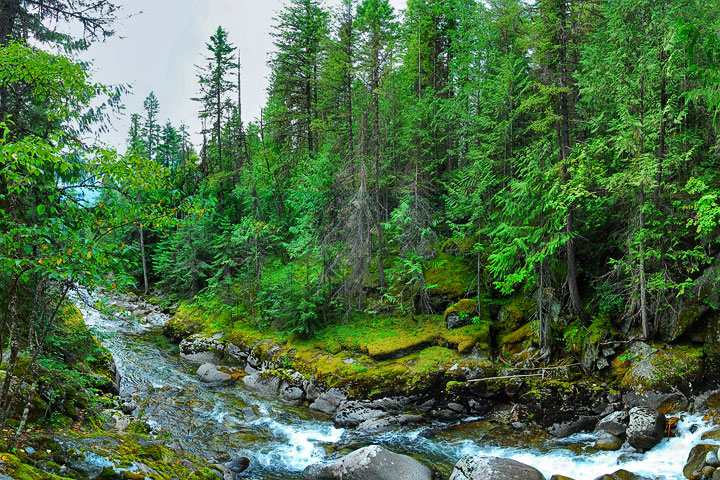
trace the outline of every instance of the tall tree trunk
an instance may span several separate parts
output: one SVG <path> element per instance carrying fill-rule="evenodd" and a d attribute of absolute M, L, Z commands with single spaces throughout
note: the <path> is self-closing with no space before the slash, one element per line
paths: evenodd
<path fill-rule="evenodd" d="M 1 5 L 0 10 L 0 47 L 7 45 L 12 35 L 16 21 L 21 12 L 20 0 L 0 0 Z M 8 89 L 4 86 L 0 86 L 0 122 L 5 122 L 8 114 L 7 110 L 8 94 Z"/>
<path fill-rule="evenodd" d="M 380 170 L 380 135 L 379 112 L 379 95 L 377 91 L 379 87 L 379 39 L 375 40 L 375 54 L 374 59 L 375 63 L 373 71 L 373 82 L 372 80 L 373 92 L 374 124 L 374 151 L 375 157 L 374 161 L 375 171 L 375 180 L 376 186 L 375 190 L 376 216 L 376 223 L 378 247 L 378 266 L 380 285 L 381 290 L 385 290 L 386 286 L 386 282 L 384 269 L 382 224 L 381 219 L 382 206 L 380 200 L 380 183 L 381 179 Z"/>
<path fill-rule="evenodd" d="M 565 5 L 563 4 L 563 10 L 561 32 L 561 48 L 560 85 L 561 89 L 560 98 L 560 112 L 561 116 L 559 138 L 563 181 L 566 185 L 569 180 L 569 175 L 567 163 L 570 151 L 570 108 L 567 90 L 569 86 L 568 59 L 568 43 L 567 22 L 565 16 Z M 583 308 L 577 281 L 576 254 L 574 240 L 574 206 L 570 204 L 566 218 L 566 232 L 568 236 L 566 243 L 567 267 L 567 283 L 572 307 L 575 314 L 583 321 L 587 321 L 587 314 Z"/>
<path fill-rule="evenodd" d="M 644 220 L 644 206 L 645 200 L 644 187 L 640 187 L 643 188 L 640 197 L 639 234 L 640 238 L 639 245 L 639 271 L 641 314 L 641 318 L 643 334 L 643 339 L 649 339 L 651 335 L 650 325 L 648 316 L 647 299 L 647 283 L 645 265 L 645 249 L 643 236 Z"/>

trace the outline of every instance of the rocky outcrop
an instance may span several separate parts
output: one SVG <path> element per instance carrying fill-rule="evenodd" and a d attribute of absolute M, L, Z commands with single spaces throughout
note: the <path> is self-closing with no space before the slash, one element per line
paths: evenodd
<path fill-rule="evenodd" d="M 341 403 L 347 399 L 347 394 L 339 389 L 330 389 L 327 391 L 320 394 L 314 402 L 310 404 L 309 408 L 331 415 L 337 411 Z"/>
<path fill-rule="evenodd" d="M 188 337 L 181 341 L 180 346 L 180 354 L 182 358 L 189 362 L 201 364 L 209 363 L 214 364 L 219 364 L 223 358 L 225 347 L 220 341 L 223 335 L 218 334 L 211 337 L 203 336 L 205 335 L 196 334 Z"/>
<path fill-rule="evenodd" d="M 635 407 L 629 411 L 629 423 L 626 432 L 629 444 L 636 449 L 643 451 L 650 450 L 662 440 L 665 432 L 666 420 L 663 414 L 655 410 L 645 407 Z"/>
<path fill-rule="evenodd" d="M 303 479 L 309 480 L 433 480 L 433 473 L 429 468 L 411 457 L 393 453 L 377 445 L 372 445 L 355 451 L 332 464 L 317 464 L 307 467 L 303 472 Z"/>
<path fill-rule="evenodd" d="M 620 387 L 626 390 L 638 393 L 657 392 L 663 392 L 667 393 L 675 391 L 680 387 L 685 387 L 702 377 L 704 357 L 702 348 L 689 345 L 674 345 L 656 344 L 652 345 L 642 342 L 634 342 L 624 353 L 613 360 L 612 373 L 618 380 Z"/>
<path fill-rule="evenodd" d="M 542 473 L 533 467 L 510 459 L 496 457 L 482 456 L 469 456 L 460 460 L 456 465 L 449 480 L 546 480 Z"/>

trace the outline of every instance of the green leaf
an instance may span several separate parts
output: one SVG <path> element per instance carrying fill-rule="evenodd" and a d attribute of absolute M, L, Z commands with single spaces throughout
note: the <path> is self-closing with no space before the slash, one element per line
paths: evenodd
<path fill-rule="evenodd" d="M 46 206 L 42 204 L 41 204 L 37 206 L 37 211 L 39 215 L 44 215 L 44 214 L 46 210 Z"/>

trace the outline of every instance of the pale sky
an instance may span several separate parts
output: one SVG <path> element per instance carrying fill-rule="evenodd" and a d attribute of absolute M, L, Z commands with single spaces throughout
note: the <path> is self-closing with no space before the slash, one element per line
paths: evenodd
<path fill-rule="evenodd" d="M 261 108 L 265 103 L 269 72 L 266 63 L 272 47 L 272 38 L 269 34 L 275 17 L 285 3 L 281 0 L 116 0 L 118 4 L 123 5 L 124 11 L 116 25 L 117 36 L 104 43 L 92 46 L 88 53 L 93 62 L 94 80 L 106 84 L 130 84 L 133 92 L 124 98 L 126 109 L 122 117 L 113 120 L 113 131 L 102 136 L 101 140 L 124 151 L 130 113 L 142 113 L 143 99 L 153 90 L 160 101 L 160 123 L 171 120 L 176 127 L 183 121 L 189 126 L 196 146 L 200 127 L 195 113 L 199 106 L 189 98 L 197 95 L 196 65 L 204 64 L 205 44 L 220 24 L 228 31 L 230 40 L 235 46 L 241 48 L 243 72 L 243 119 L 246 123 L 259 117 Z M 406 0 L 389 0 L 398 11 L 405 8 Z M 339 0 L 327 0 L 327 5 L 338 5 Z"/>

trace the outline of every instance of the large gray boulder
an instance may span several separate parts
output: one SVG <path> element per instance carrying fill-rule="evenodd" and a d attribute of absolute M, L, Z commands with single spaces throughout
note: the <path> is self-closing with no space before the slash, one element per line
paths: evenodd
<path fill-rule="evenodd" d="M 261 395 L 266 396 L 277 396 L 283 384 L 282 380 L 276 376 L 262 373 L 258 371 L 243 378 L 243 383 L 245 387 L 256 392 Z"/>
<path fill-rule="evenodd" d="M 303 472 L 303 480 L 433 480 L 433 473 L 429 468 L 411 457 L 393 453 L 376 444 L 357 450 L 337 461 L 330 464 L 318 464 L 307 467 Z"/>
<path fill-rule="evenodd" d="M 460 460 L 456 465 L 449 480 L 545 480 L 544 475 L 536 469 L 530 466 L 514 460 L 496 457 L 484 456 L 469 456 Z"/>
<path fill-rule="evenodd" d="M 659 443 L 664 438 L 666 421 L 665 415 L 655 410 L 645 407 L 635 407 L 630 410 L 629 415 L 629 423 L 626 432 L 628 443 L 636 449 L 645 451 L 651 449 Z"/>
<path fill-rule="evenodd" d="M 231 375 L 217 369 L 216 365 L 209 363 L 205 363 L 199 367 L 196 374 L 202 382 L 214 385 L 229 385 L 235 382 Z"/>

